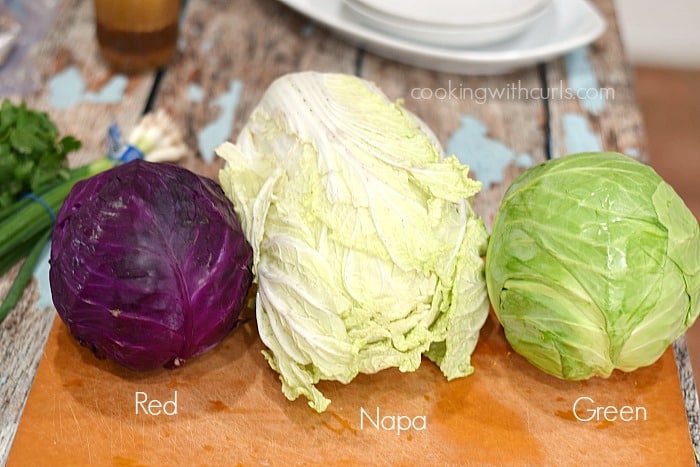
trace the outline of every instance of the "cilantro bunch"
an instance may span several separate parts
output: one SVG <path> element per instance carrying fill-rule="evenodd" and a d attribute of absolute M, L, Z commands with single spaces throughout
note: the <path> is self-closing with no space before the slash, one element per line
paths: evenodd
<path fill-rule="evenodd" d="M 69 170 L 66 156 L 81 147 L 80 141 L 71 136 L 60 137 L 58 129 L 46 113 L 29 108 L 23 103 L 16 105 L 6 98 L 0 107 L 0 277 L 21 261 L 25 260 L 11 287 L 0 305 L 0 323 L 17 303 L 31 276 L 43 248 L 50 236 L 53 225 L 53 219 L 72 186 L 79 178 L 87 175 L 85 169 Z"/>
<path fill-rule="evenodd" d="M 0 108 L 0 210 L 5 209 L 27 193 L 39 193 L 68 179 L 69 173 L 66 155 L 80 148 L 82 143 L 72 136 L 65 136 L 59 139 L 59 131 L 46 113 L 28 108 L 25 104 L 15 105 L 6 98 Z"/>

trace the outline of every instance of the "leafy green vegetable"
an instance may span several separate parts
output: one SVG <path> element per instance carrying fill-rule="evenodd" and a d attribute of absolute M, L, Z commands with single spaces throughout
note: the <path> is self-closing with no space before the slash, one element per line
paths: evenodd
<path fill-rule="evenodd" d="M 72 136 L 65 136 L 59 139 L 59 132 L 47 114 L 27 107 L 24 103 L 16 105 L 6 98 L 0 106 L 0 275 L 4 274 L 22 259 L 27 258 L 9 291 L 0 304 L 0 323 L 16 304 L 31 276 L 32 270 L 44 245 L 50 234 L 53 221 L 49 209 L 55 214 L 68 191 L 60 192 L 60 185 L 70 182 L 72 174 L 67 165 L 67 155 L 81 146 L 80 142 Z M 25 196 L 32 194 L 46 206 Z"/>
<path fill-rule="evenodd" d="M 317 411 L 324 411 L 330 402 L 314 385 L 321 380 L 351 381 L 358 373 L 372 373 L 391 367 L 413 372 L 419 365 L 424 354 L 437 363 L 448 380 L 472 373 L 470 357 L 489 309 L 482 266 L 487 236 L 482 220 L 475 215 L 470 201 L 480 188 L 454 156 L 446 159 L 427 126 L 398 103 L 391 103 L 373 84 L 349 75 L 308 73 L 286 75 L 271 85 L 234 145 L 227 143 L 217 149 L 217 154 L 228 162 L 220 174 L 221 185 L 233 202 L 254 251 L 254 269 L 258 283 L 257 314 L 259 334 L 269 350 L 264 353 L 271 367 L 280 373 L 283 392 L 291 400 L 303 394 Z"/>
<path fill-rule="evenodd" d="M 27 107 L 24 103 L 16 105 L 6 98 L 0 107 L 0 209 L 7 207 L 24 194 L 30 192 L 38 193 L 61 181 L 66 180 L 69 175 L 66 157 L 68 153 L 80 148 L 80 142 L 70 135 L 59 139 L 59 132 L 47 114 Z"/>
<path fill-rule="evenodd" d="M 488 288 L 492 304 L 512 347 L 540 369 L 561 378 L 579 380 L 596 375 L 606 377 L 615 369 L 630 371 L 655 362 L 672 342 L 693 324 L 700 312 L 700 237 L 697 220 L 670 186 L 651 168 L 621 154 L 609 153 L 588 153 L 569 156 L 533 167 L 516 179 L 505 195 L 494 224 L 486 258 Z"/>

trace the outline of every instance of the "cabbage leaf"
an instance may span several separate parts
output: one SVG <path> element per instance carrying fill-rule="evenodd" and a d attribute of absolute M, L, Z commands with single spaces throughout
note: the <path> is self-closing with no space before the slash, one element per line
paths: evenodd
<path fill-rule="evenodd" d="M 307 72 L 283 76 L 271 85 L 240 134 L 236 144 L 224 143 L 215 152 L 227 162 L 220 174 L 221 187 L 233 203 L 254 252 L 253 268 L 258 285 L 256 311 L 259 333 L 268 350 L 264 353 L 271 367 L 279 373 L 284 394 L 292 401 L 302 394 L 318 412 L 325 410 L 330 402 L 314 385 L 322 379 L 349 383 L 358 373 L 372 373 L 394 366 L 405 372 L 417 370 L 423 354 L 435 361 L 448 379 L 465 376 L 474 371 L 469 360 L 488 312 L 483 259 L 488 238 L 483 222 L 474 212 L 470 201 L 481 187 L 455 157 L 446 157 L 429 128 L 398 102 L 391 102 L 374 84 L 350 75 Z"/>
<path fill-rule="evenodd" d="M 697 220 L 676 193 L 652 168 L 624 155 L 615 153 L 588 153 L 567 156 L 529 169 L 516 179 L 506 193 L 494 223 L 487 254 L 487 283 L 493 307 L 513 348 L 543 371 L 564 379 L 580 380 L 595 376 L 607 377 L 616 369 L 630 371 L 654 363 L 675 339 L 684 333 L 700 314 L 700 237 Z"/>

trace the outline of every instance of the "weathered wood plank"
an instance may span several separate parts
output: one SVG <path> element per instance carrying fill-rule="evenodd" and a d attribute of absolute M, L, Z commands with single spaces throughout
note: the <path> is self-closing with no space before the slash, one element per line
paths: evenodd
<path fill-rule="evenodd" d="M 23 298 L 15 309 L 0 326 L 0 360 L 3 364 L 0 374 L 0 463 L 4 465 L 22 413 L 50 329 L 54 320 L 55 311 L 51 309 L 40 309 L 35 306 L 38 295 L 36 284 L 32 283 L 26 291 Z M 0 296 L 4 296 L 9 285 L 6 281 L 0 281 Z"/>
<path fill-rule="evenodd" d="M 594 4 L 609 22 L 605 34 L 590 46 L 573 52 L 548 64 L 546 76 L 547 87 L 555 93 L 568 91 L 574 94 L 573 98 L 551 98 L 549 104 L 551 128 L 552 156 L 557 157 L 574 152 L 594 150 L 618 151 L 637 157 L 643 161 L 648 161 L 646 145 L 644 138 L 641 115 L 637 106 L 632 75 L 629 64 L 625 56 L 616 19 L 613 0 L 594 0 Z"/>
<path fill-rule="evenodd" d="M 24 101 L 31 107 L 46 111 L 63 134 L 72 134 L 83 142 L 83 148 L 69 157 L 73 166 L 81 165 L 104 155 L 106 129 L 114 120 L 126 129 L 131 128 L 140 116 L 152 87 L 155 74 L 151 73 L 128 77 L 114 75 L 101 60 L 93 34 L 92 5 L 91 0 L 61 0 L 57 6 L 54 22 L 44 39 L 33 48 L 32 61 L 39 74 L 42 87 L 27 96 L 7 96 L 15 102 Z M 27 290 L 16 308 L 0 326 L 0 451 L 0 464 L 4 465 L 55 314 L 53 308 L 42 308 L 35 306 L 40 294 L 35 281 Z M 0 297 L 4 297 L 16 272 L 17 268 L 0 278 Z"/>

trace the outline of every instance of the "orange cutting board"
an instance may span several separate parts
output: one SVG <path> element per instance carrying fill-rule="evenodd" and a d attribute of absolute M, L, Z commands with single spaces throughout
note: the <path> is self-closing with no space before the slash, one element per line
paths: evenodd
<path fill-rule="evenodd" d="M 347 385 L 325 382 L 318 386 L 333 402 L 324 414 L 315 413 L 302 399 L 290 403 L 281 393 L 280 382 L 261 355 L 262 346 L 252 319 L 238 328 L 216 348 L 176 370 L 163 370 L 142 374 L 129 371 L 94 356 L 74 341 L 60 319 L 54 324 L 9 457 L 8 466 L 56 466 L 111 465 L 115 466 L 212 465 L 548 465 L 695 465 L 693 453 L 676 366 L 671 348 L 652 366 L 628 374 L 616 373 L 610 378 L 576 382 L 561 381 L 538 370 L 510 349 L 494 316 L 489 318 L 473 357 L 474 375 L 448 383 L 432 363 L 425 360 L 417 372 L 404 374 L 394 370 L 360 376 Z M 136 414 L 136 393 L 145 393 L 172 413 L 177 392 L 177 414 Z M 602 408 L 600 420 L 581 421 L 573 414 L 575 400 L 580 399 L 578 418 L 587 419 L 594 407 L 614 407 L 607 412 L 618 411 L 618 420 L 606 420 Z"/>

